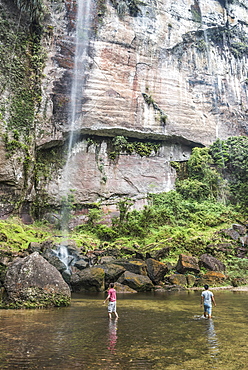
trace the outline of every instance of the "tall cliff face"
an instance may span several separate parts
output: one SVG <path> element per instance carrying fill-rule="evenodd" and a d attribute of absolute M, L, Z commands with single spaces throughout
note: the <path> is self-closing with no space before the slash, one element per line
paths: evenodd
<path fill-rule="evenodd" d="M 70 132 L 70 93 L 72 82 L 75 48 L 75 28 L 77 5 L 75 0 L 55 1 L 46 0 L 50 15 L 45 18 L 46 32 L 43 36 L 43 45 L 48 53 L 42 83 L 42 98 L 35 117 L 35 132 L 36 176 L 29 193 L 28 201 L 47 201 L 57 207 L 61 205 L 61 198 L 69 189 L 73 191 L 75 203 L 79 205 L 101 201 L 109 207 L 120 197 L 127 196 L 134 198 L 137 207 L 144 204 L 148 193 L 172 190 L 176 173 L 170 165 L 170 161 L 184 161 L 189 157 L 192 147 L 209 145 L 216 139 L 236 135 L 248 135 L 247 114 L 247 98 L 248 80 L 247 76 L 248 34 L 248 1 L 228 0 L 159 0 L 130 0 L 92 0 L 90 7 L 90 38 L 85 59 L 85 75 L 81 79 L 82 93 L 77 102 L 75 127 L 77 135 L 68 163 L 71 170 L 68 178 L 64 179 L 65 153 Z M 116 146 L 116 138 L 126 142 L 121 148 Z M 153 150 L 147 152 L 147 141 Z"/>

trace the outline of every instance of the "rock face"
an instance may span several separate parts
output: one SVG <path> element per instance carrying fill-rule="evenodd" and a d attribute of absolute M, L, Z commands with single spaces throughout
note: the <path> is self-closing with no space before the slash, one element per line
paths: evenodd
<path fill-rule="evenodd" d="M 83 205 L 101 200 L 107 211 L 115 212 L 116 200 L 125 195 L 134 199 L 136 209 L 146 204 L 146 193 L 158 193 L 172 189 L 175 181 L 175 172 L 169 161 L 185 161 L 189 157 L 192 147 L 209 145 L 217 138 L 225 138 L 236 135 L 247 135 L 247 72 L 248 6 L 247 1 L 188 0 L 168 1 L 145 0 L 141 2 L 122 0 L 92 1 L 90 5 L 88 38 L 84 60 L 84 75 L 78 79 L 80 94 L 76 101 L 74 146 L 66 166 L 63 153 L 67 147 L 71 121 L 72 103 L 71 92 L 75 50 L 76 0 L 67 0 L 61 3 L 45 1 L 48 10 L 42 42 L 47 54 L 41 85 L 42 93 L 34 115 L 35 126 L 31 126 L 32 143 L 29 151 L 30 167 L 19 161 L 24 147 L 16 144 L 16 155 L 6 156 L 6 144 L 0 139 L 0 174 L 2 202 L 0 212 L 2 216 L 13 211 L 13 198 L 22 196 L 25 201 L 20 213 L 28 219 L 30 203 L 39 201 L 44 206 L 44 200 L 49 199 L 49 204 L 59 209 L 62 197 L 70 189 L 74 190 L 75 203 Z M 119 136 L 128 138 L 128 142 L 142 144 L 148 140 L 160 147 L 146 156 L 137 151 L 116 153 L 112 140 Z M 16 138 L 17 134 L 8 122 L 11 108 L 7 98 L 11 91 L 6 87 L 0 103 L 6 113 L 2 118 L 3 132 L 8 131 L 9 141 Z M 10 12 L 13 19 L 18 19 L 19 14 L 16 8 L 11 9 L 5 0 L 0 0 L 5 12 Z M 33 169 L 34 161 L 38 162 L 35 179 Z M 27 25 L 23 21 L 22 27 L 27 33 Z M 7 70 L 0 69 L 3 78 Z M 81 212 L 81 221 L 86 216 Z"/>
<path fill-rule="evenodd" d="M 4 294 L 4 303 L 7 307 L 22 308 L 50 307 L 55 306 L 65 306 L 69 304 L 71 295 L 70 290 L 57 269 L 46 261 L 37 251 L 22 259 L 20 257 L 12 263 L 8 268 L 4 282 L 5 293 Z"/>

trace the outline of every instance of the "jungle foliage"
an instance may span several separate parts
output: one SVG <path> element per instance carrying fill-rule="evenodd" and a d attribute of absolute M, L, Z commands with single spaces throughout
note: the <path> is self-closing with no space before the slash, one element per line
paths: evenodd
<path fill-rule="evenodd" d="M 234 137 L 224 141 L 217 141 L 209 148 L 194 148 L 191 157 L 187 162 L 179 163 L 173 163 L 173 167 L 177 170 L 178 175 L 175 190 L 159 194 L 149 194 L 148 199 L 148 204 L 142 211 L 132 210 L 132 199 L 125 197 L 118 203 L 119 217 L 113 219 L 111 227 L 103 224 L 101 211 L 100 207 L 94 210 L 94 218 L 90 217 L 88 224 L 84 226 L 80 226 L 78 230 L 80 232 L 87 230 L 98 237 L 104 242 L 121 244 L 124 239 L 124 244 L 131 246 L 136 243 L 143 246 L 144 250 L 148 250 L 149 246 L 157 248 L 158 243 L 169 244 L 176 251 L 186 251 L 196 255 L 206 252 L 206 248 L 216 233 L 222 228 L 229 227 L 232 223 L 244 221 L 247 216 L 247 189 L 248 163 L 247 159 L 248 151 L 248 137 Z"/>

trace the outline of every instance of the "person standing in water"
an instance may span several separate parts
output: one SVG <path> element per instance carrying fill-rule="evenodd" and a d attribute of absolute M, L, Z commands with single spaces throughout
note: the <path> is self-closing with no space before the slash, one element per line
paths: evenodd
<path fill-rule="evenodd" d="M 211 319 L 212 315 L 212 302 L 216 307 L 216 304 L 213 293 L 207 289 L 209 289 L 209 287 L 206 283 L 206 285 L 204 285 L 205 291 L 202 292 L 201 297 L 201 306 L 204 305 L 204 317 L 210 319 Z"/>
<path fill-rule="evenodd" d="M 108 299 L 109 300 L 108 307 L 108 313 L 110 319 L 113 312 L 114 313 L 117 320 L 119 317 L 116 310 L 116 290 L 114 288 L 114 283 L 110 283 L 109 287 L 110 289 L 108 291 L 108 295 L 104 301 L 104 305 Z"/>

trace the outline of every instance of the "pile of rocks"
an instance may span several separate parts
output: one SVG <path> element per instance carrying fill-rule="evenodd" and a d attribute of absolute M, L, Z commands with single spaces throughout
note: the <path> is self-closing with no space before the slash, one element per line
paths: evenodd
<path fill-rule="evenodd" d="M 128 250 L 109 249 L 101 250 L 97 249 L 86 252 L 76 247 L 73 241 L 67 241 L 66 244 L 53 244 L 50 242 L 38 245 L 32 243 L 28 250 L 31 253 L 38 249 L 40 254 L 51 264 L 57 268 L 73 292 L 88 291 L 104 291 L 108 286 L 112 282 L 116 283 L 117 290 L 124 292 L 139 292 L 148 291 L 156 289 L 174 290 L 184 289 L 188 287 L 203 285 L 207 283 L 211 285 L 215 285 L 222 284 L 226 278 L 224 274 L 225 270 L 224 264 L 213 256 L 204 253 L 199 259 L 195 257 L 180 254 L 176 266 L 173 266 L 169 263 L 162 263 L 158 259 L 162 258 L 169 253 L 168 248 L 163 248 L 157 252 L 153 258 L 148 252 L 145 257 L 140 253 L 129 251 L 135 255 L 127 258 L 123 258 L 122 253 L 128 254 Z M 200 274 L 201 266 L 210 271 L 205 274 Z M 67 250 L 67 253 L 61 253 L 61 248 Z"/>

